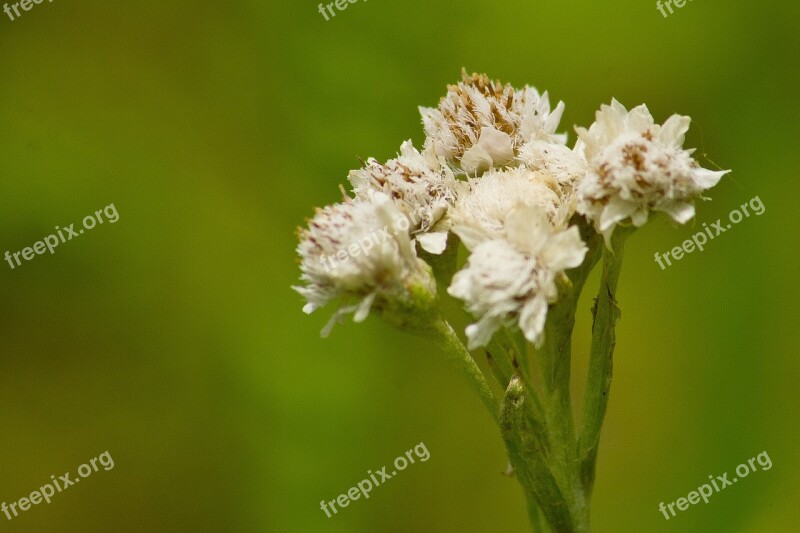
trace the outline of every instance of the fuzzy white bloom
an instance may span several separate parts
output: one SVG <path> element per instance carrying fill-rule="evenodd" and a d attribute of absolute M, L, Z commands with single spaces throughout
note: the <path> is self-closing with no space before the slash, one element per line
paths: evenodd
<path fill-rule="evenodd" d="M 293 288 L 308 300 L 303 312 L 310 313 L 336 299 L 345 301 L 321 333 L 326 337 L 335 322 L 347 313 L 355 312 L 354 320 L 359 323 L 366 318 L 373 303 L 378 299 L 404 291 L 411 278 L 424 272 L 423 262 L 417 258 L 406 228 L 406 217 L 385 194 L 372 192 L 366 200 L 349 200 L 319 209 L 306 228 L 299 231 L 300 242 L 297 249 L 301 262 L 301 278 L 306 285 Z"/>
<path fill-rule="evenodd" d="M 368 159 L 364 167 L 350 172 L 349 179 L 357 198 L 365 198 L 374 191 L 384 192 L 409 219 L 411 234 L 417 238 L 424 250 L 438 255 L 445 249 L 447 237 L 447 227 L 439 223 L 449 208 L 455 203 L 458 189 L 461 184 L 455 178 L 452 170 L 431 152 L 421 153 L 414 148 L 411 141 L 407 141 L 402 144 L 399 156 L 383 164 L 372 158 Z"/>
<path fill-rule="evenodd" d="M 683 150 L 684 136 L 689 127 L 690 117 L 673 115 L 662 125 L 657 125 L 646 106 L 641 105 L 629 111 L 615 99 L 610 105 L 603 105 L 597 113 L 595 123 L 588 129 L 576 128 L 583 151 L 591 170 L 580 186 L 578 210 L 594 223 L 597 230 L 603 234 L 607 242 L 616 225 L 628 217 L 637 228 L 645 223 L 651 210 L 667 212 L 678 223 L 684 223 L 694 216 L 695 210 L 692 201 L 700 196 L 703 191 L 717 184 L 726 171 L 713 171 L 702 168 L 691 156 L 693 150 Z"/>
<path fill-rule="evenodd" d="M 580 266 L 588 249 L 580 238 L 577 227 L 571 227 L 565 231 L 554 230 L 544 213 L 536 207 L 520 207 L 509 214 L 504 229 L 504 237 L 484 241 L 473 250 L 464 269 L 456 273 L 448 290 L 449 294 L 465 301 L 470 312 L 480 319 L 466 328 L 469 349 L 487 345 L 497 329 L 503 325 L 517 325 L 529 341 L 539 346 L 543 340 L 543 333 L 549 304 L 555 302 L 558 296 L 556 278 L 567 269 Z"/>
<path fill-rule="evenodd" d="M 503 238 L 505 234 L 505 226 L 509 213 L 519 207 L 529 206 L 536 207 L 545 214 L 553 225 L 560 225 L 563 221 L 562 207 L 557 180 L 548 174 L 534 172 L 524 167 L 503 169 L 492 169 L 481 177 L 469 179 L 469 192 L 460 196 L 456 205 L 449 216 L 453 231 L 461 238 L 467 248 L 471 250 L 475 248 L 482 242 L 489 239 Z"/>
<path fill-rule="evenodd" d="M 546 179 L 551 178 L 557 183 L 560 197 L 563 202 L 572 202 L 574 212 L 576 201 L 576 190 L 585 177 L 589 170 L 588 164 L 582 150 L 570 149 L 565 145 L 538 139 L 533 139 L 520 147 L 518 159 L 523 165 L 535 173 L 539 179 Z"/>
<path fill-rule="evenodd" d="M 527 86 L 520 90 L 490 79 L 485 75 L 474 74 L 470 77 L 462 70 L 463 82 L 448 87 L 448 92 L 436 108 L 419 107 L 427 137 L 425 147 L 432 149 L 437 156 L 444 157 L 448 162 L 459 165 L 463 171 L 470 175 L 479 174 L 491 168 L 515 164 L 517 148 L 532 138 L 540 138 L 562 143 L 566 142 L 565 136 L 554 135 L 565 107 L 562 101 L 551 111 L 547 92 L 540 94 L 535 88 Z"/>

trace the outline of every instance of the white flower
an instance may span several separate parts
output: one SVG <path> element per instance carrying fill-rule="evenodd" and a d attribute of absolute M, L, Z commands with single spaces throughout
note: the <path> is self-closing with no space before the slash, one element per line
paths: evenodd
<path fill-rule="evenodd" d="M 408 218 L 411 234 L 417 237 L 425 251 L 438 254 L 446 247 L 447 227 L 435 228 L 447 211 L 455 202 L 459 183 L 455 178 L 451 169 L 431 153 L 422 154 L 412 146 L 411 140 L 402 143 L 400 155 L 383 164 L 370 157 L 362 169 L 350 171 L 349 178 L 357 198 L 365 198 L 374 191 L 384 192 Z"/>
<path fill-rule="evenodd" d="M 464 269 L 456 273 L 448 290 L 449 294 L 465 301 L 470 312 L 479 318 L 478 322 L 467 327 L 466 332 L 470 349 L 488 345 L 495 331 L 503 325 L 517 325 L 529 341 L 539 346 L 543 340 L 543 333 L 549 304 L 558 298 L 556 279 L 564 270 L 577 267 L 582 263 L 587 250 L 574 226 L 565 231 L 554 231 L 543 212 L 535 207 L 521 207 L 509 214 L 505 227 L 505 237 L 484 241 L 473 250 Z"/>
<path fill-rule="evenodd" d="M 588 129 L 576 128 L 582 144 L 579 148 L 583 150 L 590 167 L 590 172 L 579 188 L 579 201 L 578 210 L 594 223 L 598 231 L 604 234 L 607 243 L 616 225 L 629 217 L 637 228 L 645 223 L 651 210 L 667 212 L 678 223 L 684 223 L 693 217 L 695 212 L 692 202 L 705 190 L 715 185 L 727 171 L 713 171 L 702 168 L 691 156 L 693 150 L 683 150 L 684 135 L 689 128 L 690 117 L 673 115 L 662 126 L 655 124 L 652 116 L 644 104 L 629 111 L 616 100 L 612 100 L 611 106 L 603 105 L 597 113 L 596 122 Z"/>
<path fill-rule="evenodd" d="M 584 179 L 589 169 L 588 164 L 581 150 L 571 149 L 565 145 L 538 139 L 533 139 L 522 146 L 519 151 L 518 160 L 526 167 L 535 173 L 539 179 L 553 178 L 558 185 L 559 195 L 563 202 L 576 202 L 575 193 L 579 185 Z"/>
<path fill-rule="evenodd" d="M 306 228 L 299 231 L 300 242 L 297 249 L 301 259 L 301 278 L 306 285 L 293 288 L 308 300 L 303 312 L 310 313 L 336 299 L 343 299 L 343 304 L 323 330 L 323 336 L 327 335 L 335 322 L 346 313 L 355 312 L 354 320 L 361 323 L 366 317 L 375 301 L 404 291 L 412 278 L 422 273 L 424 263 L 417 258 L 407 231 L 403 231 L 397 221 L 406 218 L 384 193 L 371 193 L 367 200 L 349 200 L 319 209 Z"/>
<path fill-rule="evenodd" d="M 545 174 L 538 174 L 524 167 L 504 169 L 492 169 L 481 177 L 469 179 L 469 192 L 460 196 L 456 205 L 449 216 L 453 230 L 462 240 L 468 249 L 472 249 L 485 240 L 504 237 L 506 218 L 517 207 L 534 206 L 546 214 L 552 224 L 559 225 L 563 221 L 558 185 L 553 177 Z"/>
<path fill-rule="evenodd" d="M 436 155 L 444 157 L 449 162 L 460 165 L 461 169 L 469 175 L 479 174 L 491 168 L 514 164 L 517 148 L 533 137 L 565 143 L 565 136 L 554 135 L 565 106 L 561 101 L 551 113 L 548 93 L 540 94 L 535 88 L 527 86 L 520 90 L 490 79 L 485 75 L 474 74 L 470 77 L 462 70 L 463 81 L 453 86 L 449 86 L 447 95 L 441 100 L 437 108 L 420 108 L 427 137 L 425 147 L 433 150 Z"/>

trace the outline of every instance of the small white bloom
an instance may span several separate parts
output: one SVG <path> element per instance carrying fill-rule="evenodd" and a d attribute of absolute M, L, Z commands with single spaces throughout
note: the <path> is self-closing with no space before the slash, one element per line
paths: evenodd
<path fill-rule="evenodd" d="M 535 206 L 545 213 L 553 225 L 559 225 L 562 221 L 558 184 L 551 175 L 539 174 L 523 167 L 505 169 L 492 169 L 481 177 L 469 179 L 469 192 L 461 195 L 449 216 L 453 230 L 462 240 L 467 248 L 472 249 L 485 240 L 504 237 L 506 218 L 516 208 L 526 206 Z"/>
<path fill-rule="evenodd" d="M 538 139 L 533 139 L 520 148 L 518 159 L 526 167 L 544 179 L 553 178 L 558 185 L 559 195 L 563 202 L 572 201 L 579 184 L 583 181 L 589 169 L 588 164 L 581 150 L 571 149 L 565 145 Z"/>
<path fill-rule="evenodd" d="M 490 79 L 485 75 L 474 74 L 470 77 L 462 70 L 463 81 L 448 88 L 448 93 L 440 102 L 437 108 L 420 108 L 427 137 L 425 147 L 433 150 L 435 154 L 460 167 L 469 175 L 479 174 L 493 167 L 500 167 L 514 164 L 517 148 L 532 138 L 539 138 L 564 143 L 567 138 L 555 134 L 565 105 L 561 101 L 551 113 L 548 93 L 540 94 L 535 88 L 527 86 L 520 90 Z"/>
<path fill-rule="evenodd" d="M 374 301 L 404 290 L 409 280 L 423 271 L 421 260 L 417 258 L 407 231 L 398 230 L 397 221 L 405 216 L 385 194 L 372 192 L 366 200 L 349 200 L 319 209 L 306 228 L 299 231 L 300 242 L 297 249 L 301 259 L 301 278 L 306 285 L 293 288 L 308 300 L 303 312 L 310 313 L 336 299 L 342 299 L 343 303 L 323 331 L 325 337 L 335 322 L 346 313 L 355 312 L 354 321 L 359 322 L 366 318 Z"/>
<path fill-rule="evenodd" d="M 350 171 L 349 180 L 353 186 L 356 197 L 364 199 L 376 191 L 385 193 L 408 218 L 410 234 L 417 237 L 423 249 L 432 253 L 441 253 L 446 245 L 447 227 L 436 227 L 448 210 L 455 202 L 458 189 L 460 185 L 454 177 L 452 170 L 430 152 L 424 154 L 415 149 L 409 140 L 402 144 L 399 156 L 383 164 L 370 157 L 362 169 Z"/>
<path fill-rule="evenodd" d="M 470 349 L 488 345 L 495 331 L 503 325 L 517 325 L 529 341 L 539 346 L 543 340 L 543 333 L 549 304 L 554 302 L 558 296 L 556 278 L 567 269 L 578 267 L 583 261 L 587 249 L 574 226 L 564 231 L 555 231 L 542 211 L 534 207 L 521 207 L 510 213 L 504 229 L 505 237 L 483 241 L 472 252 L 465 267 L 454 276 L 448 291 L 452 296 L 464 300 L 469 311 L 479 318 L 478 322 L 469 326 L 466 330 Z"/>
<path fill-rule="evenodd" d="M 604 234 L 607 243 L 616 225 L 629 217 L 637 228 L 645 223 L 651 210 L 667 212 L 678 223 L 684 223 L 693 217 L 695 212 L 692 201 L 700 196 L 703 191 L 715 185 L 727 171 L 713 171 L 702 168 L 691 156 L 693 150 L 683 150 L 684 136 L 689 127 L 690 117 L 673 115 L 662 126 L 655 124 L 652 116 L 644 104 L 629 111 L 616 100 L 612 100 L 611 106 L 603 105 L 597 114 L 595 123 L 588 129 L 576 128 L 581 142 L 581 147 L 590 166 L 590 172 L 579 188 L 579 201 L 578 210 L 594 223 L 598 231 Z"/>

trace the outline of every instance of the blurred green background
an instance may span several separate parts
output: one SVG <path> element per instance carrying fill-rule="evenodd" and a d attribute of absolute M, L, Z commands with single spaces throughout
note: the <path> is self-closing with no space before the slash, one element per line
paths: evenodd
<path fill-rule="evenodd" d="M 294 229 L 318 207 L 335 201 L 358 157 L 390 158 L 406 138 L 423 141 L 417 105 L 434 105 L 464 67 L 519 85 L 529 83 L 568 103 L 561 130 L 591 123 L 597 106 L 615 97 L 630 107 L 645 101 L 659 122 L 676 111 L 694 117 L 686 146 L 696 146 L 701 164 L 734 169 L 699 208 L 696 224 L 714 221 L 758 194 L 767 209 L 662 272 L 653 259 L 698 231 L 658 218 L 637 233 L 628 246 L 619 299 L 622 309 L 611 401 L 600 453 L 592 520 L 597 532 L 797 532 L 800 467 L 798 323 L 798 233 L 800 88 L 797 3 L 694 1 L 664 19 L 651 1 L 590 2 L 377 0 L 357 2 L 326 23 L 314 2 L 106 2 L 58 0 L 36 6 L 13 23 L 0 15 L 0 253 L 17 251 L 113 202 L 121 217 L 13 270 L 0 263 L 0 501 L 16 501 L 51 479 L 108 450 L 117 464 L 9 522 L 0 514 L 0 531 L 526 532 L 522 491 L 506 476 L 502 441 L 465 382 L 434 349 L 375 320 L 335 328 L 328 340 L 318 338 L 329 310 L 306 317 L 291 286 L 298 281 Z M 766 449 L 774 465 L 666 522 L 658 508 Z M 319 500 L 331 499 L 421 441 L 430 456 L 330 519 L 319 508 Z M 587 294 L 576 335 L 575 392 L 580 397 L 592 294 Z"/>

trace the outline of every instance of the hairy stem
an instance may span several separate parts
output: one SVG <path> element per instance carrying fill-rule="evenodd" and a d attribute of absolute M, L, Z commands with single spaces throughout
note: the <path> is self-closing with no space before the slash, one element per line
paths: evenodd
<path fill-rule="evenodd" d="M 565 497 L 571 516 L 571 531 L 576 532 L 588 531 L 588 503 L 579 478 L 576 440 L 570 391 L 571 335 L 574 324 L 575 300 L 570 293 L 550 308 L 545 329 L 545 342 L 538 354 L 542 370 L 545 392 L 545 416 L 551 447 L 548 461 L 551 469 Z"/>
<path fill-rule="evenodd" d="M 535 361 L 539 365 L 543 384 L 543 404 L 541 408 L 544 414 L 546 451 L 545 461 L 548 469 L 558 487 L 569 516 L 569 522 L 555 523 L 548 517 L 554 532 L 589 532 L 589 499 L 583 488 L 580 476 L 580 462 L 578 457 L 570 387 L 571 359 L 571 341 L 578 301 L 585 282 L 601 256 L 602 244 L 599 236 L 590 228 L 583 226 L 583 238 L 589 249 L 582 265 L 570 271 L 559 283 L 559 300 L 550 307 L 545 325 L 544 344 L 536 353 Z M 525 380 L 526 394 L 535 396 L 530 389 L 529 381 Z M 546 504 L 540 500 L 540 505 L 544 508 Z"/>
<path fill-rule="evenodd" d="M 499 424 L 499 402 L 491 390 L 482 372 L 449 323 L 440 318 L 434 325 L 436 343 L 447 355 L 450 360 L 467 378 L 471 386 L 478 394 L 482 402 L 491 415 L 494 421 Z"/>
<path fill-rule="evenodd" d="M 532 527 L 538 531 L 540 521 L 536 509 L 540 510 L 554 531 L 559 532 L 574 532 L 570 508 L 546 460 L 545 455 L 536 442 L 525 407 L 526 398 L 525 389 L 519 376 L 515 376 L 510 382 L 504 398 L 501 413 L 501 430 L 508 454 L 515 476 L 525 492 L 528 503 L 528 509 Z"/>
<path fill-rule="evenodd" d="M 605 248 L 603 252 L 603 267 L 600 287 L 593 310 L 592 339 L 589 360 L 589 366 L 581 429 L 578 446 L 581 480 L 586 494 L 591 495 L 594 482 L 596 462 L 602 425 L 604 420 L 608 402 L 613 368 L 613 354 L 616 342 L 615 329 L 620 313 L 615 296 L 620 274 L 624 243 L 631 230 L 619 227 L 611 241 L 612 250 Z"/>

